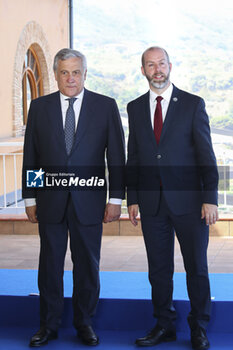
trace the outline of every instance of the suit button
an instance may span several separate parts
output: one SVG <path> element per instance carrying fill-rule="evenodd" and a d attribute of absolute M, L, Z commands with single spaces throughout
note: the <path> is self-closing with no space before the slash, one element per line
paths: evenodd
<path fill-rule="evenodd" d="M 161 159 L 162 156 L 159 154 L 157 155 L 157 159 Z"/>

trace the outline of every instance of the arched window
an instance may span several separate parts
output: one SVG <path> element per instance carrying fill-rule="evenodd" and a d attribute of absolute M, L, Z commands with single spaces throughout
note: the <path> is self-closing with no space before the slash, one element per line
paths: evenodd
<path fill-rule="evenodd" d="M 41 71 L 39 61 L 34 49 L 33 50 L 32 45 L 28 50 L 26 54 L 24 63 L 23 67 L 22 80 L 22 110 L 23 124 L 26 125 L 27 119 L 28 110 L 30 105 L 31 100 L 43 95 L 43 84 Z"/>

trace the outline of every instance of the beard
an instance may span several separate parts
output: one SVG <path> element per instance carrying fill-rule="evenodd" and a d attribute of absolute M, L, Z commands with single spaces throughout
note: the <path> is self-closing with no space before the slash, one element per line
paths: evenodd
<path fill-rule="evenodd" d="M 167 75 L 166 75 L 162 73 L 158 73 L 162 76 L 163 80 L 161 81 L 155 81 L 153 77 L 151 79 L 151 76 L 146 75 L 146 77 L 150 85 L 152 85 L 154 88 L 159 89 L 163 89 L 168 85 L 170 76 L 170 70 Z"/>

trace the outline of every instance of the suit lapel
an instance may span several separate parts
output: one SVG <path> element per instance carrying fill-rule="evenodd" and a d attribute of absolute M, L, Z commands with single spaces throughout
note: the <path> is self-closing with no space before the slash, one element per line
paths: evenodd
<path fill-rule="evenodd" d="M 59 91 L 48 97 L 47 103 L 46 110 L 48 117 L 48 122 L 50 125 L 50 127 L 56 138 L 56 140 L 64 150 L 66 152 L 65 138 L 62 115 L 60 97 Z M 88 90 L 84 89 L 84 94 L 80 113 L 74 142 L 71 152 L 72 153 L 76 147 L 77 147 L 87 128 L 93 115 L 94 115 L 93 98 L 91 94 Z"/>
<path fill-rule="evenodd" d="M 177 111 L 180 105 L 179 93 L 179 89 L 178 89 L 174 86 L 173 85 L 173 90 L 171 98 L 169 104 L 165 120 L 163 126 L 161 135 L 160 142 L 162 142 L 170 125 L 174 122 L 174 119 L 177 113 Z"/>
<path fill-rule="evenodd" d="M 65 137 L 64 133 L 61 107 L 60 94 L 58 90 L 56 93 L 49 95 L 48 94 L 47 107 L 48 122 L 50 125 L 50 127 L 56 139 L 64 149 L 66 151 L 65 141 Z"/>
<path fill-rule="evenodd" d="M 154 146 L 154 147 L 158 148 L 154 133 L 151 121 L 150 104 L 150 95 L 149 91 L 144 95 L 143 104 L 144 115 L 143 124 L 144 124 L 146 128 L 148 133 L 148 137 L 152 142 Z"/>
<path fill-rule="evenodd" d="M 73 146 L 71 153 L 73 152 L 78 145 L 80 141 L 84 135 L 87 129 L 88 125 L 90 125 L 91 120 L 94 115 L 95 116 L 93 103 L 94 103 L 92 95 L 88 90 L 84 89 L 84 94 L 81 108 L 78 123 Z"/>

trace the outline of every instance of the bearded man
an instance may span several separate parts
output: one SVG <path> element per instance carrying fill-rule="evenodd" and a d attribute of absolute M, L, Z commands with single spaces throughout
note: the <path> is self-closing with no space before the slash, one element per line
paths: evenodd
<path fill-rule="evenodd" d="M 127 106 L 129 121 L 129 131 L 127 173 L 127 183 L 128 191 L 127 195 L 129 216 L 133 225 L 137 224 L 137 216 L 140 209 L 142 227 L 148 259 L 149 271 L 149 278 L 152 288 L 152 298 L 154 309 L 154 316 L 158 319 L 155 327 L 144 337 L 136 340 L 137 346 L 152 346 L 162 342 L 176 340 L 175 324 L 176 312 L 172 302 L 174 263 L 174 231 L 180 245 L 187 277 L 187 287 L 191 305 L 188 321 L 191 331 L 191 342 L 194 349 L 208 349 L 209 343 L 206 333 L 206 328 L 210 318 L 210 291 L 207 260 L 207 250 L 209 234 L 209 225 L 214 224 L 218 218 L 217 199 L 218 175 L 215 156 L 212 147 L 208 117 L 206 113 L 203 99 L 199 97 L 179 89 L 170 82 L 170 73 L 172 66 L 168 54 L 162 47 L 151 47 L 142 54 L 142 74 L 148 79 L 150 91 L 131 102 Z"/>

